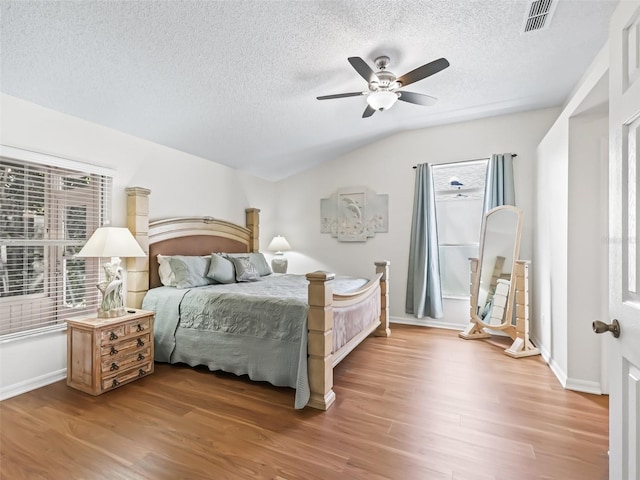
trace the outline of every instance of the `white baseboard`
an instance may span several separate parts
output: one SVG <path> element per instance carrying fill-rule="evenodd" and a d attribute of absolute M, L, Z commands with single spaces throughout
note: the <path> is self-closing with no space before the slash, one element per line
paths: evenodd
<path fill-rule="evenodd" d="M 430 319 L 425 318 L 421 319 L 415 318 L 397 317 L 389 316 L 389 322 L 391 323 L 409 325 L 429 327 L 446 329 L 457 330 L 461 331 L 465 329 L 468 323 L 468 322 L 457 324 Z"/>
<path fill-rule="evenodd" d="M 557 364 L 553 358 L 549 357 L 547 361 L 550 368 L 558 380 L 561 385 L 566 389 L 567 379 L 567 375 L 565 371 Z"/>
<path fill-rule="evenodd" d="M 602 395 L 602 390 L 600 382 L 582 380 L 567 378 L 565 388 L 574 391 L 598 395 Z"/>
<path fill-rule="evenodd" d="M 565 371 L 557 364 L 551 356 L 549 351 L 543 346 L 541 344 L 538 339 L 532 337 L 531 339 L 534 344 L 540 351 L 543 358 L 547 363 L 563 388 L 570 390 L 579 392 L 599 395 L 603 395 L 602 387 L 600 382 L 576 379 L 569 377 Z"/>
<path fill-rule="evenodd" d="M 44 375 L 21 382 L 4 387 L 0 391 L 0 401 L 31 391 L 56 382 L 66 378 L 66 368 L 60 370 L 48 373 Z"/>
<path fill-rule="evenodd" d="M 542 358 L 548 363 L 550 363 L 550 360 L 551 356 L 549 350 L 540 342 L 538 338 L 530 334 L 530 338 L 533 344 L 540 350 Z"/>

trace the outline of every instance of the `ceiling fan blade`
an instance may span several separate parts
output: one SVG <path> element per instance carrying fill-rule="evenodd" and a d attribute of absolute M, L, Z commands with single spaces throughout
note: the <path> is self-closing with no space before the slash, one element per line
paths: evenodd
<path fill-rule="evenodd" d="M 432 106 L 437 102 L 437 98 L 424 94 L 412 92 L 398 91 L 400 95 L 398 99 L 406 102 L 424 106 Z"/>
<path fill-rule="evenodd" d="M 395 80 L 403 85 L 401 86 L 406 86 L 412 83 L 416 82 L 441 71 L 448 67 L 451 64 L 444 58 L 440 58 L 440 59 L 430 62 L 409 72 L 398 78 Z"/>
<path fill-rule="evenodd" d="M 375 73 L 362 58 L 358 57 L 349 57 L 348 60 L 355 70 L 369 83 L 376 82 L 380 81 Z"/>
<path fill-rule="evenodd" d="M 369 105 L 368 104 L 364 112 L 363 113 L 362 118 L 366 118 L 372 116 L 375 112 L 376 110 Z"/>
<path fill-rule="evenodd" d="M 319 100 L 333 99 L 340 98 L 351 97 L 356 96 L 360 96 L 365 94 L 365 92 L 352 92 L 350 93 L 336 94 L 332 95 L 328 95 L 316 97 Z"/>

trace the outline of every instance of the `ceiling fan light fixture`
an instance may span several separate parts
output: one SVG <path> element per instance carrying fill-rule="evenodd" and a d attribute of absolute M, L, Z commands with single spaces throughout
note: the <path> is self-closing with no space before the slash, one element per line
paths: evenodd
<path fill-rule="evenodd" d="M 392 107 L 398 98 L 398 94 L 394 92 L 388 91 L 377 91 L 369 94 L 366 99 L 367 103 L 374 109 L 379 111 L 386 110 Z"/>
<path fill-rule="evenodd" d="M 444 58 L 440 58 L 419 67 L 397 78 L 395 74 L 385 68 L 389 65 L 389 57 L 382 56 L 375 59 L 375 63 L 380 71 L 374 72 L 368 64 L 360 57 L 349 57 L 348 60 L 351 65 L 362 78 L 367 81 L 368 91 L 318 96 L 317 100 L 323 100 L 359 96 L 366 96 L 367 106 L 363 113 L 361 118 L 369 118 L 377 111 L 387 110 L 393 106 L 398 99 L 408 103 L 423 106 L 433 106 L 438 99 L 422 93 L 399 91 L 399 89 L 435 74 L 450 66 L 449 62 Z"/>

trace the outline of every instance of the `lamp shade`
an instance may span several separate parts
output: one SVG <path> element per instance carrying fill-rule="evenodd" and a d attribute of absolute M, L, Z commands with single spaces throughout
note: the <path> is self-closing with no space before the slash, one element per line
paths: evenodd
<path fill-rule="evenodd" d="M 112 227 L 108 226 L 98 228 L 83 247 L 75 256 L 80 257 L 145 257 L 146 255 L 127 227 Z"/>
<path fill-rule="evenodd" d="M 291 250 L 291 247 L 285 237 L 278 235 L 273 238 L 268 247 L 269 250 L 272 251 L 283 252 L 281 251 Z"/>
<path fill-rule="evenodd" d="M 388 109 L 392 107 L 398 99 L 398 95 L 396 93 L 389 91 L 377 91 L 369 94 L 366 99 L 367 103 L 374 109 L 380 111 Z"/>

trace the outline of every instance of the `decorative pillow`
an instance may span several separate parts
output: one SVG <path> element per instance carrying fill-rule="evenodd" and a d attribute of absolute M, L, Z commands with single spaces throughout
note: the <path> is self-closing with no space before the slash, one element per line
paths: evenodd
<path fill-rule="evenodd" d="M 216 253 L 212 253 L 210 259 L 210 265 L 207 273 L 207 277 L 212 280 L 224 284 L 235 283 L 236 279 L 236 273 L 234 265 L 232 261 Z"/>
<path fill-rule="evenodd" d="M 273 273 L 270 266 L 266 260 L 263 254 L 258 252 L 259 253 L 240 253 L 236 254 L 232 253 L 227 253 L 221 254 L 230 259 L 234 257 L 244 257 L 249 256 L 251 262 L 256 270 L 260 276 L 265 276 L 269 275 Z"/>
<path fill-rule="evenodd" d="M 251 262 L 254 266 L 260 276 L 265 276 L 269 275 L 273 273 L 271 268 L 269 264 L 266 260 L 263 254 L 258 252 L 259 253 L 250 253 L 249 255 Z"/>
<path fill-rule="evenodd" d="M 172 270 L 167 256 L 165 256 L 158 254 L 157 259 L 159 266 L 158 271 L 161 283 L 165 286 L 175 287 L 176 283 L 175 276 Z"/>
<path fill-rule="evenodd" d="M 256 281 L 260 279 L 260 275 L 252 263 L 250 258 L 247 254 L 247 256 L 239 256 L 231 257 L 231 261 L 232 261 L 235 268 L 236 276 L 236 280 L 239 282 L 245 282 Z"/>
<path fill-rule="evenodd" d="M 178 288 L 187 288 L 203 286 L 213 283 L 206 276 L 208 270 L 209 262 L 208 257 L 192 256 L 181 256 L 180 255 L 165 257 L 169 263 L 172 271 L 175 277 L 175 286 Z"/>

